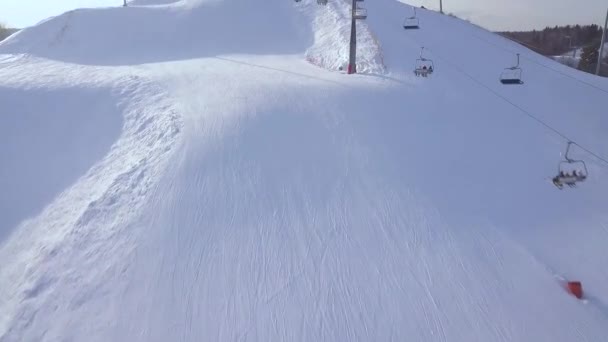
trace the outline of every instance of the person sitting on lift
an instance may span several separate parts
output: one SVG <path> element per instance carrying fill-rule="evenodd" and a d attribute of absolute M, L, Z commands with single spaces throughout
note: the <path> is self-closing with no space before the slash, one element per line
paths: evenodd
<path fill-rule="evenodd" d="M 552 181 L 554 185 L 561 189 L 563 186 L 560 181 L 560 177 L 558 176 L 557 176 L 553 178 Z"/>

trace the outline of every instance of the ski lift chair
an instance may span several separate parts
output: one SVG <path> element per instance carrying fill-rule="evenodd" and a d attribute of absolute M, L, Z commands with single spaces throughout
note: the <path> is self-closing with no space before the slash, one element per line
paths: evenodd
<path fill-rule="evenodd" d="M 328 1 L 329 0 L 317 0 L 317 4 L 322 5 L 327 5 Z"/>
<path fill-rule="evenodd" d="M 431 74 L 434 72 L 435 68 L 433 61 L 433 60 L 423 57 L 424 46 L 421 51 L 420 56 L 416 61 L 416 64 L 414 72 L 416 76 L 429 77 L 427 76 Z"/>
<path fill-rule="evenodd" d="M 414 14 L 412 17 L 406 18 L 403 24 L 404 29 L 419 29 L 419 20 L 416 15 L 416 8 L 414 8 Z"/>
<path fill-rule="evenodd" d="M 409 17 L 411 18 L 406 18 L 403 25 L 404 29 L 419 29 L 419 19 L 415 17 Z"/>
<path fill-rule="evenodd" d="M 367 17 L 367 10 L 364 8 L 358 7 L 358 5 L 355 9 L 354 15 L 354 19 L 365 20 Z"/>
<path fill-rule="evenodd" d="M 523 84 L 522 77 L 522 70 L 519 66 L 520 62 L 520 54 L 517 54 L 517 64 L 511 67 L 505 68 L 501 74 L 500 79 L 500 83 L 507 85 L 516 85 Z"/>
<path fill-rule="evenodd" d="M 588 175 L 588 171 L 585 162 L 582 160 L 574 160 L 569 157 L 570 146 L 574 143 L 570 141 L 567 146 L 566 154 L 565 155 L 565 159 L 559 163 L 558 168 L 558 172 L 556 176 L 552 179 L 554 185 L 560 189 L 562 189 L 566 184 L 570 187 L 575 187 L 577 183 L 583 182 L 587 179 Z"/>

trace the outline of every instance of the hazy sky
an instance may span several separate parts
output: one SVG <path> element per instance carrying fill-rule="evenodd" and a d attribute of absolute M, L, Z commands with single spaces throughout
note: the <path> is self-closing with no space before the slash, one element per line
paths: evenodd
<path fill-rule="evenodd" d="M 93 7 L 122 5 L 123 0 L 0 0 L 0 21 L 8 26 L 21 28 L 33 25 L 40 21 L 52 16 L 57 15 L 72 9 L 84 7 Z"/>
<path fill-rule="evenodd" d="M 604 24 L 608 4 L 608 0 L 443 0 L 443 9 L 445 13 L 452 13 L 464 19 L 468 19 L 472 22 L 492 30 L 516 30 L 541 29 L 547 26 L 574 24 Z M 435 9 L 439 9 L 439 0 L 400 0 L 413 5 L 421 5 Z"/>
<path fill-rule="evenodd" d="M 608 4 L 608 0 L 444 0 L 444 12 L 451 12 L 465 19 L 492 30 L 522 30 L 549 26 L 571 24 L 603 24 Z M 51 16 L 57 15 L 71 9 L 82 7 L 115 6 L 122 6 L 122 0 L 0 0 L 0 21 L 13 27 L 23 27 L 32 25 Z M 401 0 L 414 5 L 424 5 L 429 8 L 438 9 L 440 0 Z"/>

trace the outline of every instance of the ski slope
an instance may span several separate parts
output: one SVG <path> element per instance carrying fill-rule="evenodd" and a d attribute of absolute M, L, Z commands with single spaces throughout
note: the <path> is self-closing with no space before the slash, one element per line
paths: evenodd
<path fill-rule="evenodd" d="M 550 183 L 569 139 L 605 158 L 608 82 L 561 65 L 469 23 L 430 11 L 418 11 L 421 29 L 405 31 L 401 25 L 412 8 L 394 0 L 376 0 L 363 3 L 370 13 L 367 21 L 358 23 L 358 75 L 342 74 L 348 58 L 349 2 L 337 0 L 320 7 L 315 1 L 183 0 L 136 0 L 128 8 L 78 9 L 24 29 L 0 45 L 0 341 L 603 341 L 608 334 L 608 218 L 603 205 L 608 198 L 607 164 L 578 148 L 572 156 L 586 160 L 590 178 L 576 189 L 559 190 Z M 521 53 L 524 85 L 506 87 L 497 82 L 502 69 L 514 63 L 514 53 Z M 436 70 L 430 78 L 416 78 L 412 71 L 423 45 Z M 586 297 L 579 301 L 564 290 L 565 280 L 582 280 Z"/>

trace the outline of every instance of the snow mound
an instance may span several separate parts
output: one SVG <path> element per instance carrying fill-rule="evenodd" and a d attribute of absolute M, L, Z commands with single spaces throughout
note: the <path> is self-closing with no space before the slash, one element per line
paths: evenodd
<path fill-rule="evenodd" d="M 227 1 L 189 2 L 179 3 L 175 6 L 141 6 L 74 10 L 46 21 L 36 26 L 25 29 L 0 44 L 0 53 L 11 54 L 26 54 L 71 63 L 93 65 L 127 65 L 210 57 L 229 54 L 292 54 L 301 53 L 311 45 L 312 37 L 311 23 L 296 11 L 290 2 L 270 0 L 275 7 L 273 11 L 268 11 L 271 6 L 260 6 L 256 1 Z"/>
<path fill-rule="evenodd" d="M 325 6 L 320 6 L 313 0 L 305 0 L 296 4 L 300 11 L 293 10 L 293 4 L 288 1 L 271 0 L 273 9 L 269 5 L 261 6 L 254 1 L 170 1 L 142 0 L 130 3 L 130 7 L 73 10 L 23 30 L 0 45 L 0 53 L 11 54 L 26 54 L 71 63 L 93 65 L 129 65 L 247 53 L 260 55 L 295 54 L 305 53 L 307 60 L 316 65 L 331 70 L 345 69 L 348 63 L 350 26 L 350 4 L 344 1 L 331 2 Z M 378 41 L 364 21 L 358 21 L 357 67 L 361 73 L 381 73 L 385 71 L 381 48 Z"/>

